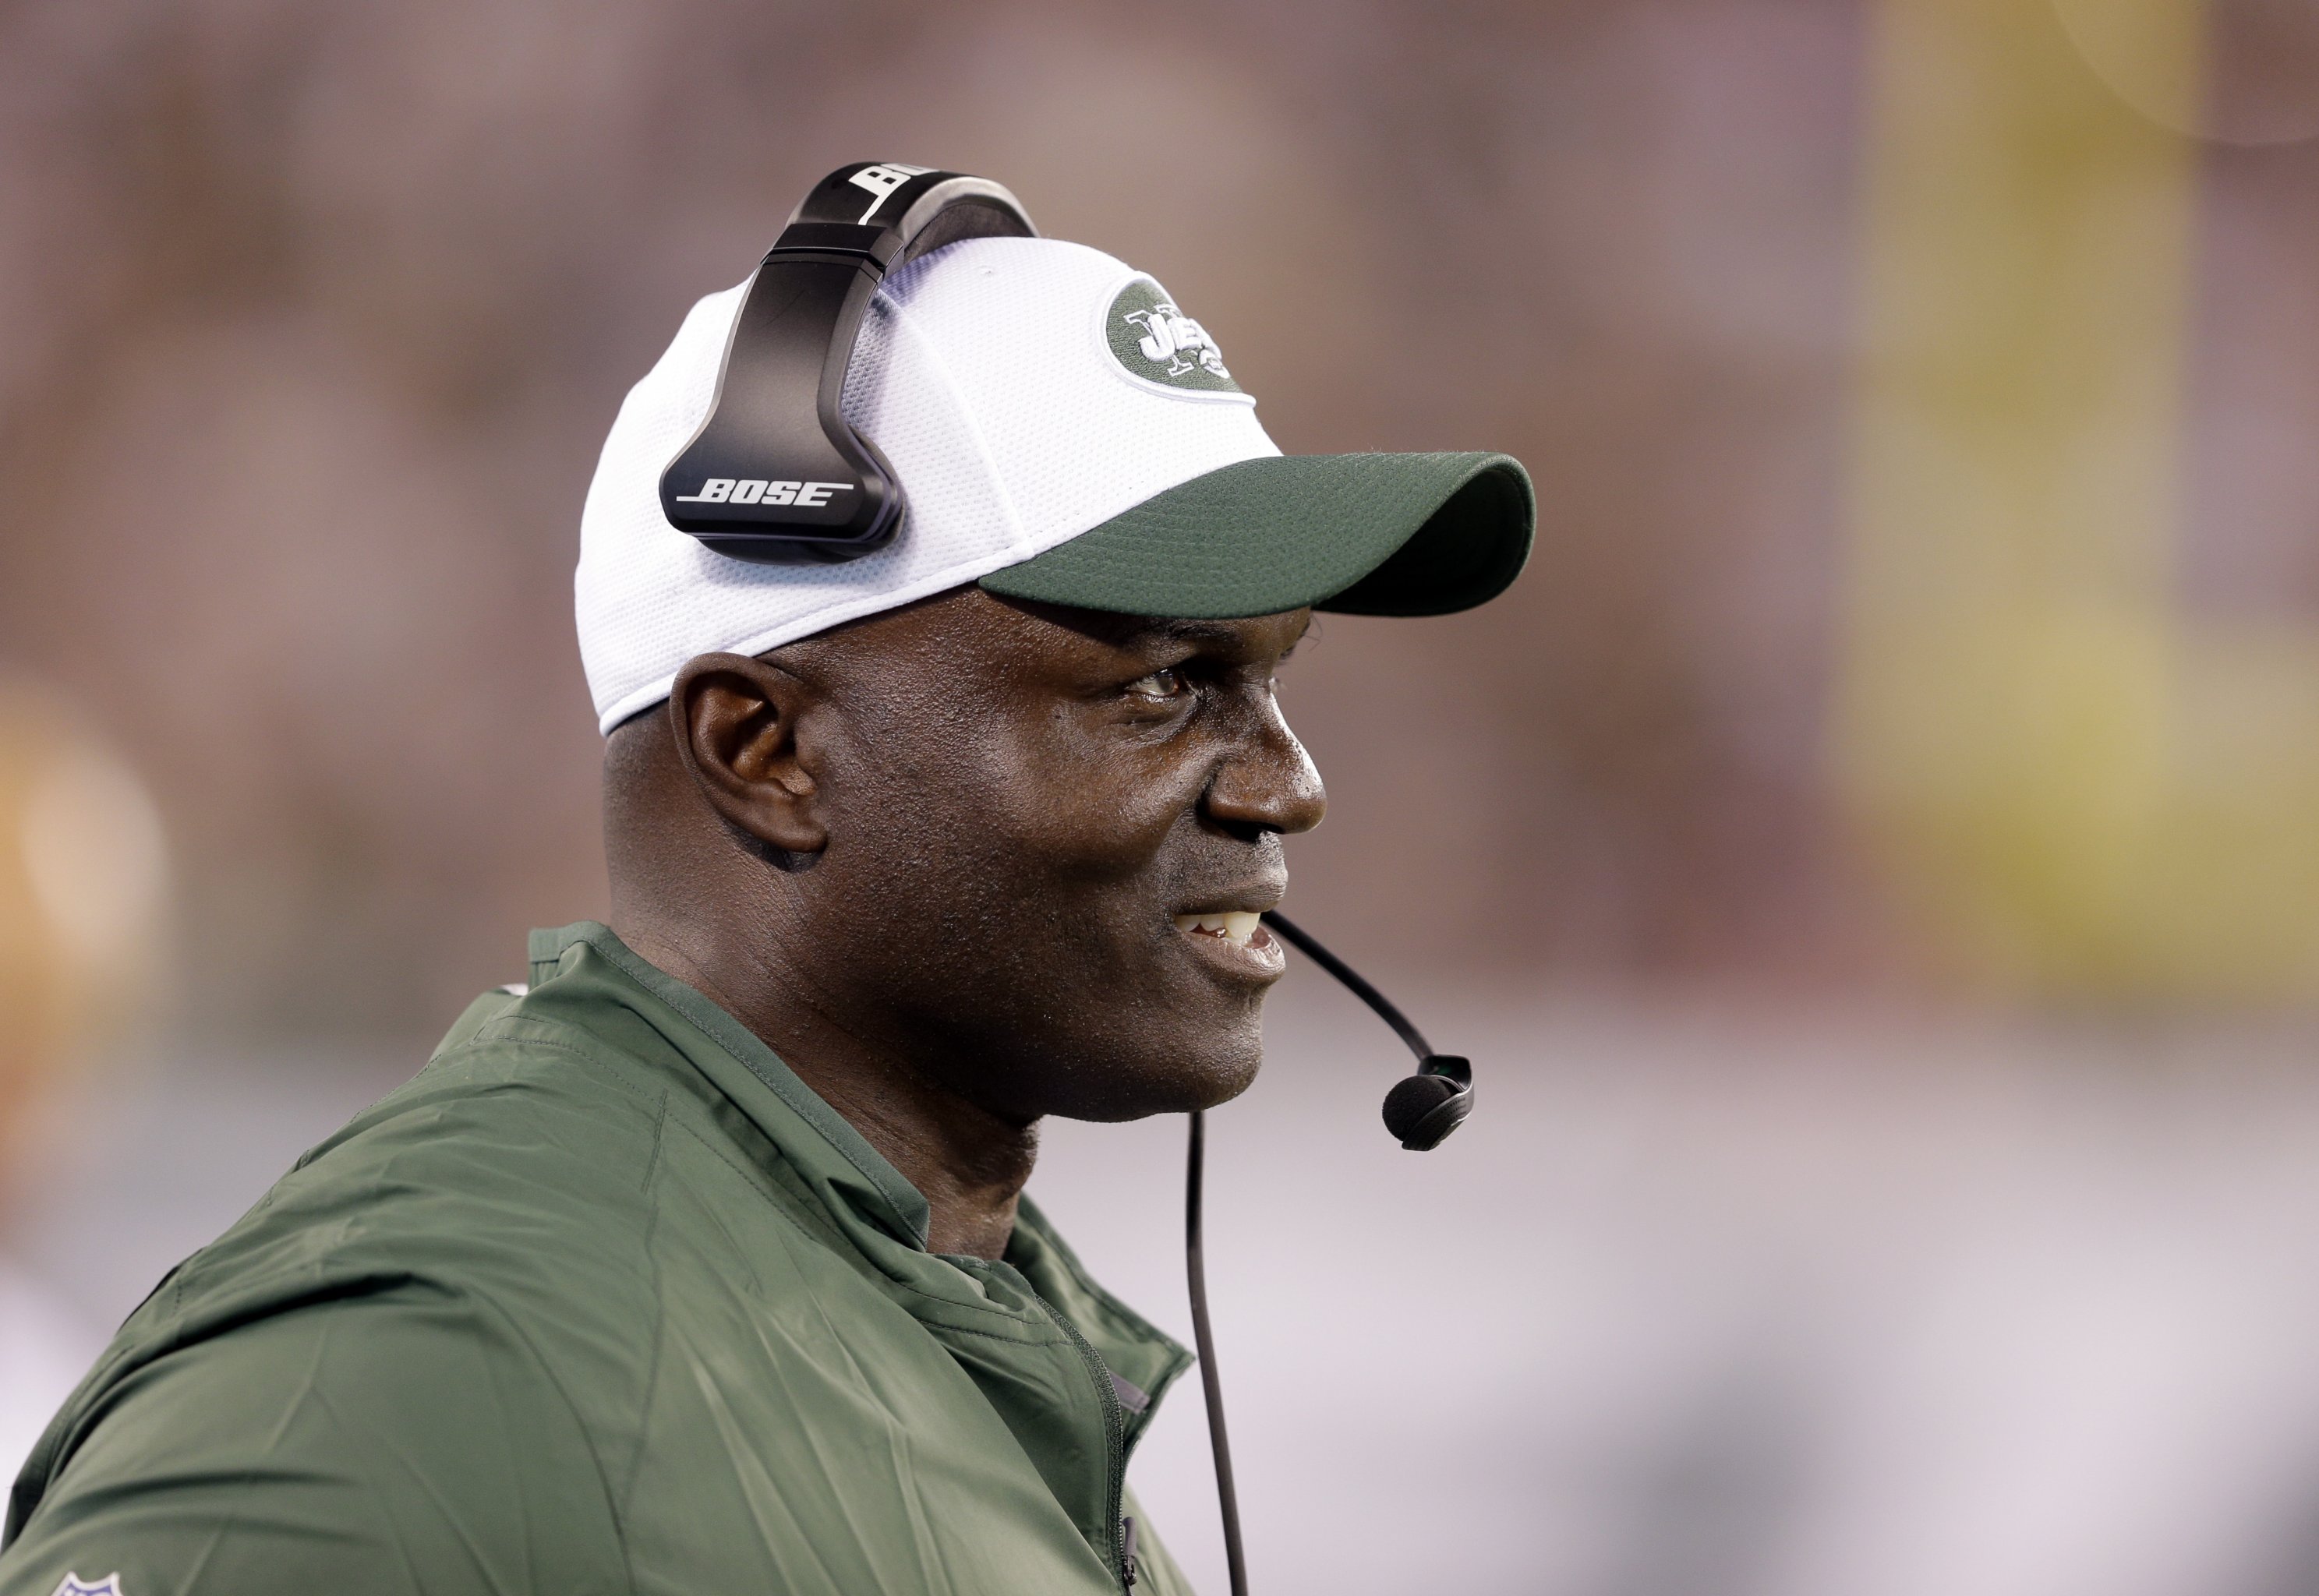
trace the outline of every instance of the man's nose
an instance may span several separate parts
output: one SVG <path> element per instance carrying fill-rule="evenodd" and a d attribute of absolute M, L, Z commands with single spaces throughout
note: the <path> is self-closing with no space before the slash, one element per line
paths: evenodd
<path fill-rule="evenodd" d="M 1268 693 L 1260 707 L 1253 708 L 1240 744 L 1217 769 L 1202 804 L 1211 818 L 1230 828 L 1295 834 L 1311 830 L 1322 821 L 1327 803 L 1320 773 Z"/>

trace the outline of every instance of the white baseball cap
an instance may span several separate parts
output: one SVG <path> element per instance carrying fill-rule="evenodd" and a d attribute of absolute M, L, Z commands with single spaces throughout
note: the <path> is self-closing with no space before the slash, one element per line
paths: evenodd
<path fill-rule="evenodd" d="M 976 238 L 938 248 L 886 278 L 863 320 L 843 392 L 844 418 L 884 454 L 907 498 L 899 535 L 878 552 L 840 564 L 762 564 L 717 553 L 666 519 L 657 484 L 708 416 L 746 283 L 698 302 L 656 365 L 630 391 L 607 438 L 582 514 L 575 605 L 581 652 L 602 731 L 664 699 L 681 666 L 703 652 L 758 653 L 970 582 L 1010 596 L 1123 612 L 1188 618 L 1269 614 L 1308 605 L 1373 614 L 1440 614 L 1482 602 L 1511 583 L 1528 555 L 1535 510 L 1527 473 L 1502 454 L 1282 456 L 1208 334 L 1148 275 L 1083 245 L 1042 239 Z"/>

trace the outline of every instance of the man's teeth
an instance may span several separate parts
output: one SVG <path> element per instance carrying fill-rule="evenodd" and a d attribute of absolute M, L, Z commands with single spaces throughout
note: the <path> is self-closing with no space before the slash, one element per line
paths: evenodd
<path fill-rule="evenodd" d="M 1187 914 L 1175 915 L 1175 923 L 1179 930 L 1221 935 L 1235 946 L 1248 946 L 1260 922 L 1261 916 L 1258 912 L 1232 911 L 1210 914 Z"/>

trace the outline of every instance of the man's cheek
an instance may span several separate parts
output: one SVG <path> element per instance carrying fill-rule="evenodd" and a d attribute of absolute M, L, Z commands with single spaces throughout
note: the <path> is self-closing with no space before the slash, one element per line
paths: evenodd
<path fill-rule="evenodd" d="M 1157 852 L 1190 806 L 1181 796 L 1161 787 L 1135 782 L 1101 782 L 1075 776 L 1042 783 L 1039 791 L 1019 795 L 991 816 L 994 827 L 1024 852 L 1043 856 L 1078 870 L 1107 875 L 1141 867 Z"/>
<path fill-rule="evenodd" d="M 1057 870 L 1088 883 L 1114 886 L 1137 881 L 1151 875 L 1174 828 L 1174 815 L 1153 814 L 1123 806 L 1092 808 L 1068 817 L 1050 833 L 1045 852 Z"/>

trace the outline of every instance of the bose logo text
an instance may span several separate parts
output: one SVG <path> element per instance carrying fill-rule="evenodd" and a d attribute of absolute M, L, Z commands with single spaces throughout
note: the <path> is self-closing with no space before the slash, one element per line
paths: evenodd
<path fill-rule="evenodd" d="M 855 484 L 842 482 L 780 481 L 709 478 L 696 494 L 676 496 L 676 502 L 790 505 L 805 509 L 827 505 L 834 491 L 853 491 Z"/>

